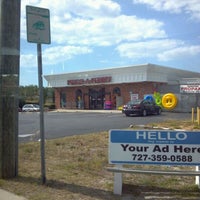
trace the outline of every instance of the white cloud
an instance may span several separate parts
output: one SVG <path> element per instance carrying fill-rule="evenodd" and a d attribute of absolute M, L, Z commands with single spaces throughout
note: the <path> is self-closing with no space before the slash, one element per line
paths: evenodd
<path fill-rule="evenodd" d="M 29 67 L 27 68 L 36 67 L 37 65 L 37 59 L 36 55 L 30 54 L 21 54 L 20 57 L 20 66 Z"/>
<path fill-rule="evenodd" d="M 134 16 L 128 16 L 123 15 L 113 18 L 108 18 L 104 17 L 100 18 L 96 18 L 92 20 L 81 19 L 79 18 L 75 18 L 66 23 L 60 22 L 55 23 L 52 27 L 52 40 L 59 44 L 63 43 L 87 45 L 91 46 L 95 45 L 96 46 L 105 46 L 114 45 L 124 41 L 131 41 L 140 39 L 153 38 L 162 38 L 166 36 L 165 31 L 162 29 L 163 25 L 161 22 L 155 20 L 141 19 Z"/>
<path fill-rule="evenodd" d="M 130 43 L 126 43 L 119 45 L 116 49 L 119 53 L 121 57 L 136 58 L 136 59 L 143 58 L 154 57 L 159 53 L 169 49 L 175 48 L 178 44 L 178 43 L 181 44 L 183 43 L 180 41 L 164 39 L 162 40 L 155 40 L 140 42 Z"/>
<path fill-rule="evenodd" d="M 196 56 L 199 54 L 200 54 L 200 46 L 186 46 L 184 47 L 178 47 L 164 52 L 159 54 L 158 55 L 159 60 L 163 61 L 167 61 L 175 59 L 178 60 L 176 59 L 181 59 L 189 57 Z"/>
<path fill-rule="evenodd" d="M 87 54 L 92 52 L 92 49 L 87 46 L 98 45 L 108 45 L 108 39 L 105 41 L 103 36 L 101 36 L 102 31 L 105 32 L 105 30 L 97 27 L 103 25 L 104 19 L 101 23 L 100 17 L 114 18 L 116 16 L 120 14 L 120 8 L 119 4 L 109 0 L 90 0 L 86 1 L 74 0 L 73 1 L 69 0 L 62 1 L 60 0 L 56 1 L 52 0 L 21 0 L 21 38 L 26 40 L 26 7 L 27 5 L 46 8 L 50 9 L 51 36 L 52 43 L 43 53 L 43 63 L 46 64 L 54 64 L 58 62 L 63 60 L 67 60 L 73 57 L 73 56 Z M 36 66 L 36 55 L 26 54 L 22 48 L 21 61 L 20 66 L 31 67 Z"/>
<path fill-rule="evenodd" d="M 88 1 L 80 0 L 63 0 L 65 1 L 57 0 L 58 1 L 52 0 L 22 0 L 21 3 L 21 24 L 22 36 L 25 40 L 26 30 L 26 10 L 25 10 L 27 5 L 39 7 L 46 8 L 50 10 L 50 17 L 51 21 L 52 31 L 62 31 L 63 29 L 56 30 L 56 28 L 60 28 L 60 26 L 67 26 L 68 24 L 68 20 L 72 20 L 70 19 L 75 18 L 89 19 L 103 17 L 101 16 L 108 17 L 114 17 L 119 15 L 121 10 L 120 9 L 120 5 L 110 0 L 86 0 Z M 58 26 L 56 25 L 59 24 Z"/>
<path fill-rule="evenodd" d="M 39 6 L 49 8 L 53 13 L 53 14 L 62 15 L 67 12 L 71 13 L 72 15 L 77 16 L 84 18 L 92 18 L 96 17 L 109 16 L 113 17 L 121 13 L 120 5 L 113 1 L 109 0 L 86 0 L 88 1 L 82 0 L 67 0 L 63 1 L 59 0 L 56 1 L 52 0 L 41 0 Z"/>
<path fill-rule="evenodd" d="M 163 62 L 176 59 L 185 59 L 186 57 L 195 56 L 199 54 L 200 54 L 200 46 L 186 46 L 183 41 L 177 40 L 162 39 L 160 40 L 154 40 L 143 42 L 128 43 L 120 45 L 115 49 L 119 52 L 119 53 L 121 57 L 126 57 L 130 59 L 134 59 L 151 58 L 155 58 Z"/>
<path fill-rule="evenodd" d="M 114 17 L 120 14 L 121 10 L 120 5 L 113 1 L 109 0 L 86 0 L 88 1 L 82 0 L 56 0 L 58 1 L 52 0 L 23 0 L 21 1 L 22 7 L 22 12 L 26 11 L 25 10 L 25 6 L 28 5 L 39 7 L 47 8 L 49 9 L 51 14 L 54 15 L 64 18 L 64 15 L 69 14 L 75 16 L 73 17 L 90 18 L 106 16 Z"/>
<path fill-rule="evenodd" d="M 89 47 L 71 46 L 54 46 L 56 47 L 51 47 L 46 49 L 42 52 L 43 62 L 44 65 L 53 65 L 60 62 L 71 59 L 74 56 L 78 55 L 82 55 L 87 54 L 92 52 L 92 49 L 88 48 Z M 29 54 L 25 54 L 25 53 L 20 55 L 20 65 L 27 68 L 36 67 L 37 67 L 37 55 Z"/>
<path fill-rule="evenodd" d="M 74 56 L 78 55 L 82 55 L 87 54 L 92 52 L 92 50 L 91 49 L 87 47 L 73 46 L 57 46 L 55 47 L 51 47 L 45 50 L 43 54 L 44 61 L 44 65 L 46 63 L 53 64 L 61 62 L 65 60 L 69 60 L 70 59 Z"/>
<path fill-rule="evenodd" d="M 26 27 L 25 6 L 29 5 L 46 8 L 50 9 L 51 35 L 52 44 L 47 48 L 43 54 L 43 63 L 50 64 L 70 59 L 77 55 L 87 54 L 92 52 L 92 48 L 96 46 L 97 47 L 111 46 L 125 42 L 130 42 L 139 40 L 161 38 L 165 38 L 166 34 L 163 28 L 164 23 L 153 19 L 144 19 L 133 16 L 120 15 L 121 9 L 119 5 L 113 1 L 107 0 L 90 0 L 86 1 L 76 0 L 73 1 L 69 0 L 62 1 L 44 0 L 22 0 L 21 38 L 26 39 Z M 29 59 L 30 55 L 23 54 L 21 60 L 21 66 L 32 66 Z"/>
<path fill-rule="evenodd" d="M 116 44 L 123 41 L 130 41 L 145 38 L 158 38 L 166 36 L 163 26 L 162 22 L 154 20 L 138 18 L 134 16 L 130 16 L 120 15 L 120 6 L 116 3 L 112 1 L 108 0 L 70 1 L 71 0 L 62 1 L 62 6 L 60 1 L 47 0 L 38 1 L 34 1 L 22 0 L 22 8 L 25 8 L 25 3 L 31 2 L 35 6 L 40 6 L 45 7 L 50 9 L 51 17 L 50 16 L 51 24 L 51 35 L 52 43 L 56 44 L 85 45 L 105 46 L 112 45 Z M 22 9 L 22 18 L 21 22 L 22 38 L 26 39 L 26 26 L 25 9 Z"/>
<path fill-rule="evenodd" d="M 148 5 L 154 9 L 158 11 L 166 11 L 172 13 L 179 13 L 183 12 L 189 14 L 192 19 L 200 20 L 200 11 L 199 13 L 200 7 L 200 1 L 198 0 L 133 0 L 133 3 L 143 4 L 147 4 Z"/>

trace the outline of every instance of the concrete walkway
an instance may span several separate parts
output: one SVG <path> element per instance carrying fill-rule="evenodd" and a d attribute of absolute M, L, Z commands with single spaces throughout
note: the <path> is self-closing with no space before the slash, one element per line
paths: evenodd
<path fill-rule="evenodd" d="M 12 193 L 2 189 L 0 189 L 0 200 L 26 200 L 26 198 L 19 196 L 16 195 Z"/>

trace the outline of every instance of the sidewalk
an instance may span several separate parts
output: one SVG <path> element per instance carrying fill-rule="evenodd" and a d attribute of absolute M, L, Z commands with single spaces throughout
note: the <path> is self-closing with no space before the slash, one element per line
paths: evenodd
<path fill-rule="evenodd" d="M 26 198 L 19 196 L 16 195 L 5 190 L 1 189 L 0 190 L 0 200 L 26 200 Z"/>

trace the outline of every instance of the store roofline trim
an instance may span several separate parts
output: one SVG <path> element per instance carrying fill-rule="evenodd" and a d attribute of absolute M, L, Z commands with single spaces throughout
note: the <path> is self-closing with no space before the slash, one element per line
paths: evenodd
<path fill-rule="evenodd" d="M 123 83 L 146 82 L 161 82 L 171 84 L 177 83 L 183 78 L 195 78 L 200 76 L 200 73 L 184 70 L 168 67 L 152 64 L 148 64 L 120 67 L 104 69 L 87 71 L 77 72 L 49 75 L 45 75 L 44 77 L 47 81 L 49 87 L 71 87 L 81 85 L 92 85 L 113 84 Z"/>

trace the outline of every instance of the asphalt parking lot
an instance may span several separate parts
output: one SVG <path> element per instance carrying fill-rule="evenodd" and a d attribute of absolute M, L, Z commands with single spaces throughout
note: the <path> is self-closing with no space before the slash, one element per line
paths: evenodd
<path fill-rule="evenodd" d="M 98 111 L 88 111 L 84 110 L 82 111 L 72 110 L 68 110 L 64 112 L 63 111 L 49 112 L 44 112 L 44 120 L 45 138 L 48 139 L 58 138 L 67 136 L 84 134 L 91 133 L 97 133 L 103 131 L 107 131 L 111 129 L 122 129 L 127 128 L 131 125 L 145 125 L 149 123 L 158 122 L 171 119 L 191 119 L 191 113 L 178 113 L 164 112 L 160 115 L 154 115 L 145 117 L 137 116 L 131 117 L 127 117 L 121 113 L 121 111 L 104 110 Z M 19 113 L 19 142 L 37 140 L 40 138 L 40 120 L 38 112 L 30 112 L 26 113 Z"/>

